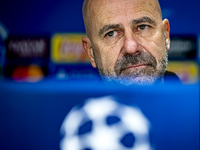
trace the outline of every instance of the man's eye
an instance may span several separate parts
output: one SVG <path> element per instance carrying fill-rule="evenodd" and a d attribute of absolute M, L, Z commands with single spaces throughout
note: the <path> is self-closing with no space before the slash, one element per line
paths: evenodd
<path fill-rule="evenodd" d="M 140 25 L 139 27 L 138 25 L 138 30 L 144 30 L 148 28 L 150 26 L 144 25 Z"/>
<path fill-rule="evenodd" d="M 112 37 L 113 35 L 114 37 L 115 31 L 111 31 L 107 33 L 106 36 Z"/>

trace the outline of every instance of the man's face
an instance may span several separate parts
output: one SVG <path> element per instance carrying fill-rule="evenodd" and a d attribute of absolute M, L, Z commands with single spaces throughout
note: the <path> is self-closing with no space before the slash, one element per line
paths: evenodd
<path fill-rule="evenodd" d="M 92 0 L 88 6 L 88 13 L 90 29 L 89 42 L 85 43 L 85 47 L 83 41 L 83 46 L 88 54 L 90 60 L 93 66 L 97 68 L 103 79 L 110 81 L 128 85 L 133 83 L 140 84 L 153 84 L 162 79 L 166 67 L 167 59 L 166 51 L 169 49 L 169 27 L 168 20 L 163 21 L 160 13 L 159 6 L 156 0 L 128 0 L 124 1 L 114 0 Z"/>

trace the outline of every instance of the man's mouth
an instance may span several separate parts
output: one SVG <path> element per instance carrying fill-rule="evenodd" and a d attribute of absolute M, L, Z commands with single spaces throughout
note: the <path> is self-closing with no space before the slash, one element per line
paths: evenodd
<path fill-rule="evenodd" d="M 141 70 L 141 71 L 145 69 L 146 70 L 145 68 L 154 67 L 150 64 L 137 64 L 135 65 L 127 65 L 127 67 L 125 67 L 120 70 L 120 74 L 122 75 L 123 74 L 129 75 L 129 73 L 133 72 L 137 72 Z"/>
<path fill-rule="evenodd" d="M 144 64 L 139 64 L 135 65 L 130 65 L 122 69 L 122 71 L 129 69 L 134 69 L 141 68 L 149 66 L 150 65 Z"/>
<path fill-rule="evenodd" d="M 148 65 L 143 64 L 139 64 L 137 65 L 132 65 L 125 68 L 126 69 L 132 68 L 136 68 L 146 66 Z"/>

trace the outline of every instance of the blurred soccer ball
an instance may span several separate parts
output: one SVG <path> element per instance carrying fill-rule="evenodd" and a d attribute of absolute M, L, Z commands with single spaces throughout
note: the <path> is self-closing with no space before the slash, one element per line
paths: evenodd
<path fill-rule="evenodd" d="M 61 150 L 152 150 L 149 140 L 149 122 L 146 118 L 138 108 L 124 105 L 117 102 L 115 100 L 113 97 L 102 97 L 100 98 L 88 99 L 83 107 L 81 108 L 74 107 L 69 113 L 66 117 L 61 127 L 61 132 L 64 136 L 60 143 Z"/>

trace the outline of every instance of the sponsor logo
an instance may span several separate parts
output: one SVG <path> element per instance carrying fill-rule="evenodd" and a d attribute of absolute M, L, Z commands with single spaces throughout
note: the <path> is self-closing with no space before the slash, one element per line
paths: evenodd
<path fill-rule="evenodd" d="M 12 37 L 8 39 L 6 46 L 7 51 L 6 52 L 6 56 L 8 59 L 13 58 L 43 58 L 48 57 L 47 47 L 48 45 L 47 39 L 43 38 L 30 38 L 26 37 L 22 38 L 18 37 L 19 38 L 13 37 Z"/>
<path fill-rule="evenodd" d="M 169 60 L 181 60 L 179 59 L 184 60 L 189 59 L 196 60 L 197 52 L 197 43 L 196 36 L 173 36 L 173 34 L 170 38 L 170 50 L 168 52 L 169 56 Z"/>
<path fill-rule="evenodd" d="M 199 68 L 198 64 L 194 61 L 171 61 L 168 63 L 167 70 L 168 70 L 173 72 L 177 74 L 181 80 L 183 84 L 194 84 L 198 83 L 199 79 Z"/>
<path fill-rule="evenodd" d="M 86 54 L 83 49 L 82 46 L 82 42 L 81 40 L 84 35 L 85 37 L 85 34 L 56 34 L 52 37 L 51 42 L 51 58 L 53 62 L 58 63 L 88 63 L 89 61 Z"/>

